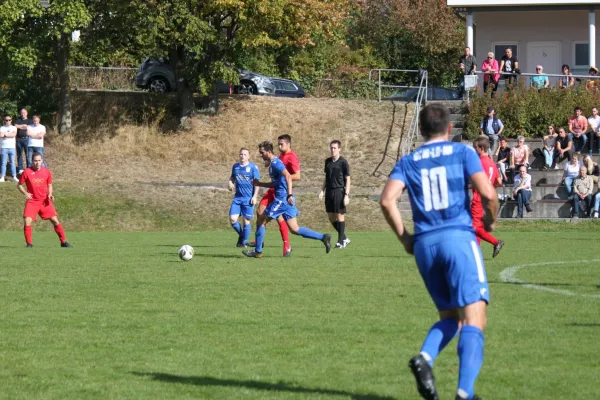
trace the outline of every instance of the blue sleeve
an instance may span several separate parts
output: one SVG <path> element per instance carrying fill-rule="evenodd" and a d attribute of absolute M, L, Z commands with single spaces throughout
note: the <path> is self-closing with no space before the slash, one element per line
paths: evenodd
<path fill-rule="evenodd" d="M 396 163 L 396 164 L 389 177 L 390 180 L 397 180 L 402 182 L 406 184 L 407 183 L 404 170 L 402 164 L 403 164 L 401 160 Z"/>
<path fill-rule="evenodd" d="M 283 162 L 279 161 L 280 162 L 273 163 L 271 164 L 274 169 L 278 172 L 281 173 L 285 170 L 285 166 L 284 166 Z"/>
<path fill-rule="evenodd" d="M 260 172 L 259 168 L 255 165 L 254 166 L 254 174 L 253 178 L 259 180 L 260 180 Z"/>
<path fill-rule="evenodd" d="M 235 170 L 235 163 L 232 167 L 231 176 L 230 174 L 230 179 L 235 180 L 234 172 Z"/>
<path fill-rule="evenodd" d="M 483 168 L 482 168 L 480 159 L 476 152 L 473 148 L 465 146 L 464 155 L 464 172 L 466 177 L 469 178 L 473 175 L 478 172 L 483 172 Z"/>

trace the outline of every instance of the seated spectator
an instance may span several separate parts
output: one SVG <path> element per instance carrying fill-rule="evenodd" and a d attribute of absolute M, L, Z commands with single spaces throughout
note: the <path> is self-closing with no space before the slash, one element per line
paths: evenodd
<path fill-rule="evenodd" d="M 600 175 L 600 168 L 597 163 L 593 161 L 590 155 L 588 154 L 583 157 L 583 161 L 581 165 L 586 166 L 588 172 L 586 173 L 593 178 L 595 184 L 596 184 L 598 183 L 598 179 Z"/>
<path fill-rule="evenodd" d="M 569 65 L 565 64 L 562 67 L 563 75 L 564 76 L 559 79 L 559 86 L 561 89 L 565 89 L 573 87 L 575 83 L 575 80 L 572 75 Z"/>
<path fill-rule="evenodd" d="M 530 151 L 527 145 L 525 145 L 525 138 L 522 136 L 518 136 L 517 141 L 517 146 L 512 148 L 511 155 L 511 162 L 510 167 L 513 177 L 519 170 L 520 166 L 525 166 L 527 170 L 529 167 L 529 155 Z"/>
<path fill-rule="evenodd" d="M 579 172 L 582 165 L 579 161 L 579 153 L 574 153 L 571 158 L 569 162 L 565 165 L 562 180 L 562 182 L 565 186 L 569 195 L 573 194 L 572 193 L 573 183 L 575 179 L 579 176 Z"/>
<path fill-rule="evenodd" d="M 548 125 L 548 135 L 544 136 L 543 141 L 543 151 L 545 162 L 544 169 L 550 169 L 553 165 L 553 161 L 555 157 L 556 139 L 558 135 L 555 131 L 553 125 Z"/>
<path fill-rule="evenodd" d="M 587 167 L 582 165 L 579 172 L 579 177 L 575 181 L 573 186 L 572 207 L 572 218 L 579 218 L 581 211 L 581 205 L 583 202 L 586 206 L 586 215 L 588 218 L 591 214 L 592 192 L 593 194 L 594 185 L 592 177 L 587 174 Z"/>
<path fill-rule="evenodd" d="M 588 120 L 582 114 L 582 108 L 578 106 L 574 108 L 574 114 L 569 118 L 568 125 L 569 132 L 573 135 L 573 147 L 576 152 L 582 152 L 587 142 L 587 137 L 586 133 L 588 130 Z"/>
<path fill-rule="evenodd" d="M 519 174 L 515 176 L 514 181 L 513 197 L 517 200 L 518 208 L 517 218 L 523 218 L 523 207 L 524 205 L 527 212 L 533 212 L 532 208 L 530 206 L 530 200 L 532 192 L 531 185 L 531 175 L 527 174 L 527 169 L 523 164 L 519 169 Z"/>
<path fill-rule="evenodd" d="M 506 172 L 510 164 L 511 148 L 507 146 L 507 141 L 504 137 L 500 141 L 500 145 L 497 152 L 497 166 L 501 175 L 503 183 L 507 183 L 509 180 Z"/>
<path fill-rule="evenodd" d="M 592 66 L 591 66 L 589 70 L 589 74 L 591 78 L 586 80 L 585 89 L 589 91 L 596 92 L 598 89 L 598 82 L 595 78 L 598 73 L 598 69 L 596 67 Z"/>
<path fill-rule="evenodd" d="M 540 65 L 536 65 L 536 73 L 537 75 L 531 77 L 530 80 L 530 85 L 535 88 L 539 90 L 549 87 L 550 83 L 547 75 L 542 72 L 544 68 Z"/>
<path fill-rule="evenodd" d="M 502 121 L 495 115 L 495 111 L 493 106 L 489 106 L 487 109 L 487 116 L 483 118 L 480 127 L 480 134 L 488 137 L 490 141 L 490 149 L 488 155 L 492 155 L 495 154 L 498 144 L 499 139 L 504 127 Z"/>
<path fill-rule="evenodd" d="M 594 196 L 594 197 L 593 218 L 599 218 L 600 202 L 600 183 L 598 186 L 598 190 Z"/>
<path fill-rule="evenodd" d="M 588 131 L 589 154 L 593 154 L 593 149 L 596 148 L 599 155 L 600 153 L 600 117 L 598 114 L 598 110 L 596 106 L 592 107 L 592 116 L 588 117 L 588 127 L 589 133 Z"/>
<path fill-rule="evenodd" d="M 566 159 L 570 160 L 574 152 L 573 145 L 572 134 L 567 134 L 565 128 L 561 127 L 558 130 L 558 137 L 556 138 L 555 159 L 554 161 L 555 169 L 559 169 L 559 163 Z"/>

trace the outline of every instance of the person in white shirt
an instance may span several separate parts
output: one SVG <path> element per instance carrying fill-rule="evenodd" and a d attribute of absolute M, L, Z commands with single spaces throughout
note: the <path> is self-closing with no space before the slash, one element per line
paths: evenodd
<path fill-rule="evenodd" d="M 579 177 L 579 170 L 582 165 L 580 161 L 579 162 L 580 154 L 575 152 L 572 156 L 570 161 L 564 167 L 564 171 L 562 179 L 562 182 L 565 186 L 569 196 L 571 196 L 573 189 L 573 183 L 575 179 Z"/>
<path fill-rule="evenodd" d="M 589 141 L 589 154 L 592 154 L 594 150 L 594 146 L 596 149 L 598 154 L 600 154 L 600 117 L 598 114 L 598 108 L 594 106 L 592 109 L 592 116 L 588 117 L 588 125 L 589 133 L 588 131 Z"/>
<path fill-rule="evenodd" d="M 527 174 L 527 168 L 525 165 L 521 165 L 518 170 L 519 174 L 515 176 L 514 181 L 513 197 L 517 200 L 517 218 L 523 218 L 523 206 L 528 213 L 533 211 L 530 205 L 530 201 L 532 193 L 531 182 L 531 175 Z"/>
<path fill-rule="evenodd" d="M 2 138 L 2 142 L 1 146 L 2 152 L 2 162 L 0 182 L 5 182 L 7 163 L 10 157 L 12 181 L 17 182 L 16 163 L 16 142 L 17 128 L 12 125 L 12 117 L 8 116 L 4 116 L 4 124 L 0 129 L 0 138 Z"/>
<path fill-rule="evenodd" d="M 44 137 L 46 133 L 46 129 L 44 125 L 40 124 L 40 115 L 33 115 L 33 125 L 27 126 L 27 136 L 29 137 L 29 141 L 27 154 L 28 160 L 28 165 L 31 165 L 33 153 L 36 152 L 40 153 L 42 155 L 42 159 L 45 159 L 44 154 Z M 42 165 L 46 167 L 45 161 Z"/>

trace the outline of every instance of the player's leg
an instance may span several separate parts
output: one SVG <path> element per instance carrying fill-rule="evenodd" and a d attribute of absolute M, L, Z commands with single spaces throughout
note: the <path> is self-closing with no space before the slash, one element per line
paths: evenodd
<path fill-rule="evenodd" d="M 238 220 L 241 212 L 241 203 L 238 199 L 234 198 L 231 204 L 229 212 L 229 218 L 230 224 L 233 229 L 238 235 L 238 239 L 235 247 L 241 247 L 243 238 L 243 231 L 241 226 Z"/>
<path fill-rule="evenodd" d="M 457 398 L 462 399 L 471 399 L 475 395 L 474 390 L 474 386 L 483 362 L 484 356 L 484 330 L 486 326 L 486 311 L 487 305 L 486 301 L 481 300 L 468 305 L 461 310 L 461 324 L 462 322 L 457 350 L 459 358 L 459 376 L 457 392 Z"/>
<path fill-rule="evenodd" d="M 65 232 L 56 215 L 52 216 L 54 217 L 49 218 L 50 221 L 54 227 L 55 232 L 58 236 L 61 243 L 61 247 L 70 248 L 72 247 L 66 240 Z"/>
<path fill-rule="evenodd" d="M 335 213 L 331 212 L 327 212 L 328 218 L 331 224 L 338 233 L 339 233 L 339 227 L 338 223 L 337 216 Z"/>
<path fill-rule="evenodd" d="M 504 241 L 496 238 L 491 233 L 486 231 L 483 225 L 482 219 L 477 219 L 473 218 L 473 227 L 474 227 L 478 245 L 481 245 L 481 239 L 493 245 L 494 246 L 493 253 L 493 258 L 499 255 L 500 250 L 504 247 Z"/>
<path fill-rule="evenodd" d="M 338 223 L 339 228 L 338 235 L 338 241 L 336 245 L 339 244 L 341 245 L 341 248 L 345 248 L 350 242 L 350 240 L 346 237 L 345 232 L 345 215 L 342 213 L 337 213 L 336 216 Z"/>
<path fill-rule="evenodd" d="M 249 257 L 261 258 L 263 249 L 264 239 L 265 234 L 266 230 L 266 224 L 272 219 L 267 216 L 266 212 L 258 216 L 256 224 L 257 224 L 255 235 L 255 250 L 246 250 L 242 251 L 243 254 Z"/>
<path fill-rule="evenodd" d="M 251 221 L 253 217 L 254 211 L 254 206 L 250 203 L 250 199 L 243 201 L 241 208 L 241 215 L 243 219 L 243 223 L 241 237 L 241 247 L 245 247 L 248 243 L 251 231 Z"/>
<path fill-rule="evenodd" d="M 280 216 L 277 220 L 281 236 L 283 243 L 283 255 L 286 256 L 291 252 L 291 247 L 289 239 L 289 231 L 288 226 L 284 218 Z"/>
<path fill-rule="evenodd" d="M 331 247 L 330 243 L 331 237 L 329 234 L 325 234 L 318 232 L 312 230 L 308 228 L 299 226 L 296 217 L 297 211 L 291 213 L 286 215 L 286 221 L 290 230 L 291 230 L 293 234 L 301 236 L 305 238 L 322 241 L 326 249 L 326 253 L 329 253 Z"/>
<path fill-rule="evenodd" d="M 270 189 L 265 192 L 258 205 L 256 213 L 257 221 L 260 216 L 264 213 L 268 205 L 273 202 L 274 198 L 274 190 Z M 253 247 L 257 246 L 255 241 L 254 241 L 248 243 L 248 246 Z"/>
<path fill-rule="evenodd" d="M 26 246 L 28 247 L 32 247 L 32 223 L 33 219 L 30 217 L 24 217 L 24 235 L 26 242 Z"/>

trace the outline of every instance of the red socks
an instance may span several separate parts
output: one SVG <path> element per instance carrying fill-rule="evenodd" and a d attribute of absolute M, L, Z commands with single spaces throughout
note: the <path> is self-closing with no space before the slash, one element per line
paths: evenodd
<path fill-rule="evenodd" d="M 26 242 L 26 244 L 32 245 L 32 227 L 30 226 L 24 226 L 24 234 Z"/>
<path fill-rule="evenodd" d="M 480 226 L 475 229 L 475 232 L 478 239 L 481 239 L 495 246 L 497 243 L 498 245 L 498 239 L 494 237 L 491 233 L 487 232 L 483 227 L 484 226 Z"/>
<path fill-rule="evenodd" d="M 64 231 L 61 224 L 59 224 L 53 227 L 55 231 L 59 237 L 61 243 L 67 242 L 66 241 L 66 239 Z"/>
<path fill-rule="evenodd" d="M 285 220 L 281 220 L 283 221 L 278 221 L 280 231 L 282 239 L 284 243 L 284 248 L 288 249 L 289 245 L 289 230 L 287 224 Z"/>

